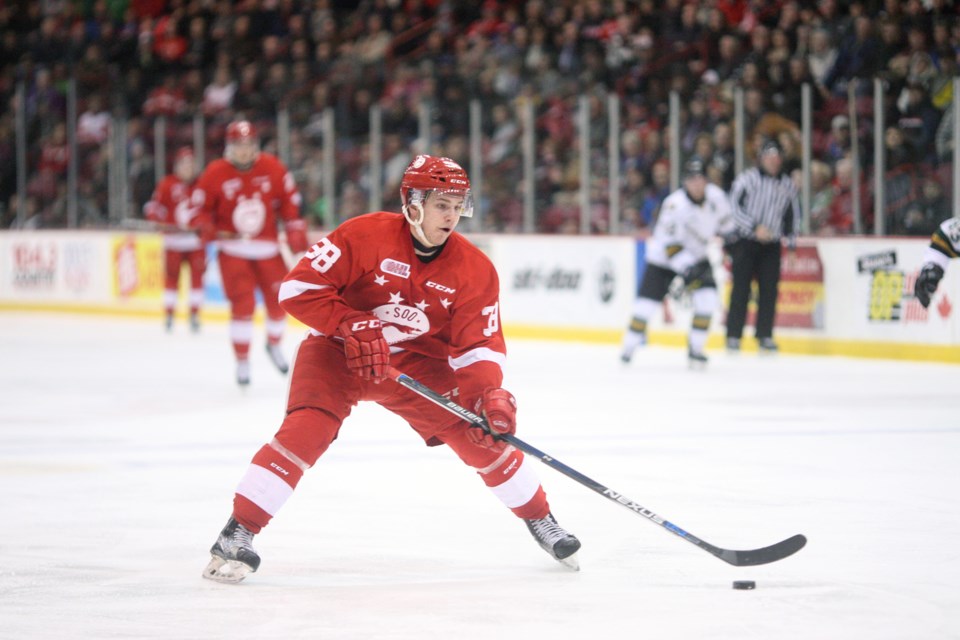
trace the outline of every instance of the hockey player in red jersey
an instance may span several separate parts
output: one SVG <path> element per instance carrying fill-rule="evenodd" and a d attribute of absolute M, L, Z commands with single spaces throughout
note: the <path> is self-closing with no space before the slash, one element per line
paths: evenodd
<path fill-rule="evenodd" d="M 251 541 L 289 498 L 306 470 L 312 467 L 335 439 L 345 418 L 359 401 L 373 401 L 402 417 L 429 446 L 444 444 L 451 448 L 516 516 L 523 520 L 538 543 L 555 559 L 574 569 L 580 542 L 557 524 L 532 465 L 521 452 L 410 392 L 387 377 L 386 366 L 393 366 L 483 415 L 497 434 L 515 433 L 516 403 L 511 393 L 501 387 L 506 350 L 500 323 L 498 274 L 487 257 L 454 230 L 461 216 L 471 216 L 473 206 L 468 175 L 451 159 L 420 155 L 407 167 L 401 183 L 402 215 L 379 211 L 350 219 L 312 247 L 285 278 L 279 294 L 283 308 L 311 328 L 294 361 L 285 419 L 272 440 L 257 452 L 236 490 L 232 515 L 211 549 L 212 559 L 202 575 L 222 582 L 238 582 L 261 564 Z"/>
<path fill-rule="evenodd" d="M 253 334 L 253 317 L 255 309 L 255 290 L 259 289 L 266 309 L 267 352 L 277 369 L 286 375 L 288 367 L 280 346 L 287 317 L 277 300 L 280 284 L 287 270 L 279 245 L 278 224 L 283 222 L 289 247 L 295 255 L 307 249 L 306 223 L 300 216 L 301 197 L 292 176 L 280 160 L 273 155 L 260 151 L 257 133 L 249 121 L 238 121 L 228 124 L 224 157 L 211 163 L 200 177 L 194 195 L 194 202 L 201 208 L 205 237 L 218 240 L 218 259 L 224 290 L 231 307 L 230 334 L 237 362 L 236 376 L 238 384 L 244 386 L 250 383 L 249 349 Z"/>
<path fill-rule="evenodd" d="M 174 156 L 173 173 L 162 179 L 143 209 L 145 217 L 156 224 L 164 233 L 165 273 L 163 302 L 165 314 L 165 326 L 169 332 L 172 328 L 177 300 L 181 268 L 185 264 L 189 266 L 191 285 L 188 299 L 190 327 L 195 332 L 199 330 L 199 313 L 203 300 L 203 289 L 202 280 L 205 269 L 205 251 L 199 235 L 197 208 L 192 202 L 192 193 L 195 187 L 197 172 L 194 154 L 190 147 L 181 147 Z"/>

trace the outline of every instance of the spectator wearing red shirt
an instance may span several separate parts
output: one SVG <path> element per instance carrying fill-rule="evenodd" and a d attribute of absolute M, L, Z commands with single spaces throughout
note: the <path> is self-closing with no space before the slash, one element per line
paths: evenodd
<path fill-rule="evenodd" d="M 829 215 L 821 231 L 822 235 L 848 234 L 854 232 L 853 183 L 853 164 L 849 158 L 843 158 L 836 163 L 833 185 L 833 199 L 828 209 Z M 872 198 L 865 181 L 861 178 L 859 191 L 860 207 L 863 213 L 864 230 L 868 230 L 873 220 L 873 205 Z"/>
<path fill-rule="evenodd" d="M 177 67 L 187 50 L 187 42 L 185 38 L 178 34 L 176 21 L 169 15 L 165 15 L 156 22 L 153 33 L 153 53 L 161 64 L 170 67 Z"/>
<path fill-rule="evenodd" d="M 164 78 L 162 84 L 151 90 L 144 104 L 143 109 L 145 114 L 152 117 L 161 116 L 175 116 L 184 113 L 187 105 L 183 89 L 177 85 L 176 76 L 167 74 Z"/>

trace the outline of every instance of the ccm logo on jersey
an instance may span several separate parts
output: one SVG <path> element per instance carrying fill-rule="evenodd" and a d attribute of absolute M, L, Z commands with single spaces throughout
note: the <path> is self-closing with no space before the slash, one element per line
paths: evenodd
<path fill-rule="evenodd" d="M 433 288 L 445 293 L 453 294 L 456 290 L 445 286 L 441 284 L 431 281 L 427 281 L 425 287 Z"/>
<path fill-rule="evenodd" d="M 354 322 L 351 326 L 351 330 L 355 332 L 364 330 L 370 328 L 378 328 L 382 327 L 382 322 L 378 319 L 374 318 L 374 319 L 365 320 Z"/>
<path fill-rule="evenodd" d="M 410 265 L 391 259 L 385 259 L 381 262 L 380 269 L 383 271 L 402 278 L 408 279 L 410 274 Z"/>

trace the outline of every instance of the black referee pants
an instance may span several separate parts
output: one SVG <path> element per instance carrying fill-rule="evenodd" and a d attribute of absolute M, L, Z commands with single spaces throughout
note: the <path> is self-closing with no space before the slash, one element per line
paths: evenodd
<path fill-rule="evenodd" d="M 755 335 L 757 339 L 772 337 L 781 267 L 781 246 L 779 241 L 763 243 L 752 239 L 741 239 L 728 247 L 732 262 L 732 284 L 727 321 L 727 337 L 741 339 L 747 313 L 747 306 L 750 298 L 752 281 L 756 279 L 758 286 L 758 293 Z"/>

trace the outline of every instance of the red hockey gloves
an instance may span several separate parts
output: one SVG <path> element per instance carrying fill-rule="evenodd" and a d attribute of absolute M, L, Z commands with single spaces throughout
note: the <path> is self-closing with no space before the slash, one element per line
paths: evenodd
<path fill-rule="evenodd" d="M 490 430 L 490 434 L 479 427 L 470 427 L 468 431 L 469 438 L 477 444 L 489 448 L 498 448 L 499 442 L 493 437 L 497 435 L 514 434 L 516 429 L 516 413 L 517 405 L 514 396 L 507 390 L 500 388 L 491 388 L 484 391 L 476 403 L 475 412 L 485 417 Z"/>
<path fill-rule="evenodd" d="M 344 344 L 347 366 L 363 379 L 379 382 L 386 377 L 386 368 L 389 363 L 390 354 L 389 347 L 382 333 L 380 319 L 369 313 L 356 311 L 347 315 L 337 328 L 344 340 Z"/>
<path fill-rule="evenodd" d="M 944 270 L 938 265 L 933 263 L 928 263 L 922 269 L 915 282 L 914 295 L 924 308 L 928 307 L 931 301 L 932 294 L 936 291 L 939 282 L 942 278 L 944 274 Z"/>
<path fill-rule="evenodd" d="M 301 219 L 286 222 L 285 229 L 288 245 L 292 254 L 299 254 L 304 252 L 309 248 L 306 229 L 306 222 Z"/>

